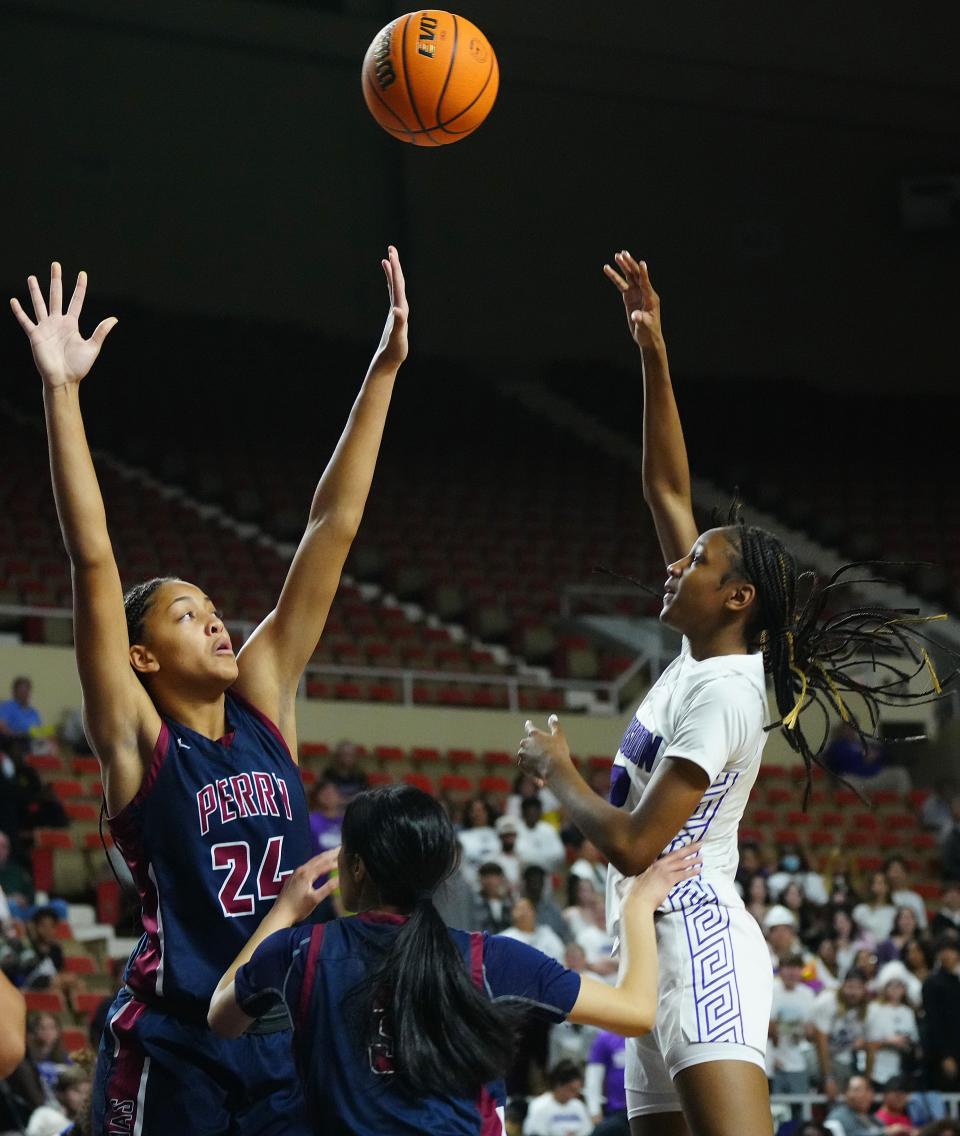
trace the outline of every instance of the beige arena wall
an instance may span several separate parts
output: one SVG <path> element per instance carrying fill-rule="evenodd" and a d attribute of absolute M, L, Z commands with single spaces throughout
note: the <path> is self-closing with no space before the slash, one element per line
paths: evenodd
<path fill-rule="evenodd" d="M 525 714 L 511 712 L 430 707 L 400 707 L 381 704 L 300 700 L 297 707 L 301 740 L 334 743 L 344 737 L 369 747 L 379 744 L 404 746 L 431 745 L 441 748 L 515 749 L 521 737 Z M 6 697 L 10 681 L 18 674 L 28 675 L 34 683 L 34 703 L 46 724 L 56 725 L 67 710 L 79 706 L 81 694 L 73 653 L 71 648 L 0 642 L 0 695 Z M 573 752 L 580 755 L 615 754 L 628 713 L 619 716 L 572 714 L 561 716 Z M 770 734 L 764 760 L 791 765 L 798 759 L 777 732 Z M 543 724 L 544 715 L 539 716 L 538 724 Z"/>

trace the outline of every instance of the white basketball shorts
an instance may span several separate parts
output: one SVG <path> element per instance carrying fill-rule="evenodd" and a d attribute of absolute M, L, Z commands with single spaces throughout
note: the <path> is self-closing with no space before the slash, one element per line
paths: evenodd
<path fill-rule="evenodd" d="M 692 909 L 659 915 L 655 921 L 660 975 L 656 1026 L 648 1035 L 628 1040 L 625 1083 L 629 1116 L 682 1110 L 673 1080 L 682 1069 L 708 1061 L 743 1060 L 763 1068 L 771 1009 L 773 976 L 770 955 L 759 925 L 747 911 L 708 903 Z"/>

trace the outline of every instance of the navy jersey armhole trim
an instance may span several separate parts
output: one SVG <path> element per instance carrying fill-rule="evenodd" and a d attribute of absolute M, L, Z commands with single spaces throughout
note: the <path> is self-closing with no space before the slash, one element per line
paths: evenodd
<path fill-rule="evenodd" d="M 317 961 L 324 938 L 325 930 L 325 924 L 317 924 L 312 928 L 309 946 L 304 965 L 304 974 L 297 1007 L 293 1022 L 294 1030 L 301 1034 L 308 1021 L 310 1005 L 316 973 Z"/>
<path fill-rule="evenodd" d="M 266 714 L 238 693 L 230 689 L 229 696 L 242 707 L 252 714 L 271 732 L 282 747 L 288 758 L 295 768 L 299 768 L 299 764 L 292 754 L 286 741 L 278 727 Z"/>
<path fill-rule="evenodd" d="M 154 786 L 167 756 L 171 734 L 167 723 L 163 720 L 154 748 L 150 764 L 134 797 L 114 816 L 107 815 L 106 819 L 112 832 L 118 827 L 122 830 L 127 827 L 136 809 L 140 807 Z"/>

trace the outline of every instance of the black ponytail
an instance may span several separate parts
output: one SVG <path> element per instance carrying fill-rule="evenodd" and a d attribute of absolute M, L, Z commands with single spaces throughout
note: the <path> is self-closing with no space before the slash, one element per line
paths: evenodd
<path fill-rule="evenodd" d="M 431 897 L 438 886 L 458 868 L 460 851 L 455 832 L 440 803 L 425 793 L 409 785 L 392 785 L 361 793 L 347 806 L 341 834 L 346 855 L 360 857 L 384 904 L 410 911 L 408 919 L 365 980 L 346 997 L 351 1004 L 345 1019 L 357 1023 L 364 1051 L 375 1052 L 385 1033 L 392 1041 L 392 1068 L 398 1083 L 415 1095 L 475 1096 L 486 1082 L 502 1076 L 513 1056 L 515 1031 L 522 1017 L 516 1005 L 492 1002 L 474 982 Z"/>

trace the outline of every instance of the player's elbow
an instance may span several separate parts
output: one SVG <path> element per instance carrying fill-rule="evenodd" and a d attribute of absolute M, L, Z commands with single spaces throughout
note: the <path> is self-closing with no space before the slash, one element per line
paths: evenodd
<path fill-rule="evenodd" d="M 210 1029 L 219 1036 L 229 1039 L 239 1038 L 245 1031 L 250 1019 L 240 1011 L 232 997 L 228 998 L 218 992 L 214 996 L 208 1009 L 207 1022 Z"/>
<path fill-rule="evenodd" d="M 632 1017 L 622 1032 L 623 1037 L 639 1037 L 651 1032 L 656 1024 L 656 1009 L 654 1005 L 640 1008 Z"/>

